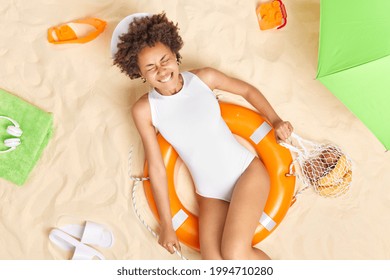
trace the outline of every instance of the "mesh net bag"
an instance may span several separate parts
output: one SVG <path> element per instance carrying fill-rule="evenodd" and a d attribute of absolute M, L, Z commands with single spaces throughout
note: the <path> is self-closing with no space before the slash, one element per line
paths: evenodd
<path fill-rule="evenodd" d="M 290 174 L 296 175 L 306 187 L 311 187 L 320 195 L 324 197 L 336 197 L 345 194 L 350 188 L 352 180 L 352 163 L 348 156 L 338 147 L 332 144 L 319 144 L 302 138 L 293 132 L 291 138 L 291 143 L 284 142 L 279 144 L 287 148 L 295 154 L 295 158 L 290 167 Z"/>

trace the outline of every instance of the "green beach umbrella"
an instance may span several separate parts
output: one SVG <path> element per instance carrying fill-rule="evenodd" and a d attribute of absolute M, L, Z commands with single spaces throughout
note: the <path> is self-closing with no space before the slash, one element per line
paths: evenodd
<path fill-rule="evenodd" d="M 390 147 L 390 0 L 320 0 L 320 28 L 319 51 L 317 78 L 361 120 L 383 144 L 388 151 Z"/>

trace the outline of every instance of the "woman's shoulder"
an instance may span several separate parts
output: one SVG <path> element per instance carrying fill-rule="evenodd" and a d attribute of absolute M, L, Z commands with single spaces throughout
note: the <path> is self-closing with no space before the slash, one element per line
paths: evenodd
<path fill-rule="evenodd" d="M 199 77 L 206 77 L 213 74 L 214 71 L 217 71 L 213 68 L 209 67 L 205 67 L 201 68 L 198 68 L 187 71 Z"/>
<path fill-rule="evenodd" d="M 195 75 L 207 85 L 208 85 L 209 88 L 214 89 L 215 87 L 214 82 L 216 81 L 217 77 L 221 72 L 211 67 L 203 67 L 205 68 L 194 69 L 189 71 L 189 72 L 194 74 Z"/>
<path fill-rule="evenodd" d="M 150 108 L 149 104 L 148 93 L 146 93 L 138 99 L 134 104 L 132 108 L 132 112 L 134 116 L 141 116 L 149 115 L 150 113 Z"/>

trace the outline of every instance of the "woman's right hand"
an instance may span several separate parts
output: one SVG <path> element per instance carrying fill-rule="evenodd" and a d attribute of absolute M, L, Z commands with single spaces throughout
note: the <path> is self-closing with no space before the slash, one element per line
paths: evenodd
<path fill-rule="evenodd" d="M 167 226 L 161 225 L 160 229 L 160 233 L 158 243 L 163 247 L 169 252 L 172 254 L 175 252 L 174 247 L 179 251 L 181 250 L 180 244 L 176 234 L 172 227 L 173 226 Z"/>

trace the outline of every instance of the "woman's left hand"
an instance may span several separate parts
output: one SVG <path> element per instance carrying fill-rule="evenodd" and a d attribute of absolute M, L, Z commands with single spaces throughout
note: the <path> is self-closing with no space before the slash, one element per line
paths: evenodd
<path fill-rule="evenodd" d="M 284 141 L 289 138 L 291 134 L 293 131 L 293 127 L 289 121 L 280 121 L 274 125 L 275 132 L 277 137 L 278 138 L 283 141 Z"/>

